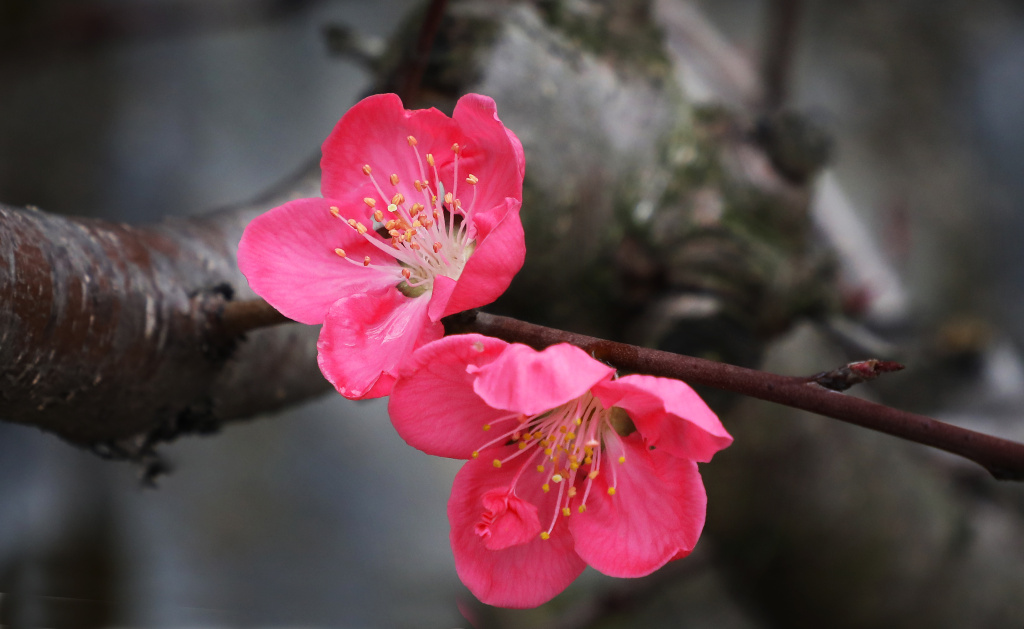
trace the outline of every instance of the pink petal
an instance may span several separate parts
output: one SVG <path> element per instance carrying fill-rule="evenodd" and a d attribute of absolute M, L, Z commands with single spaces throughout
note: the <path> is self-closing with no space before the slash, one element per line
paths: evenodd
<path fill-rule="evenodd" d="M 570 528 L 575 541 L 575 549 L 582 559 L 602 573 L 617 577 L 639 577 L 649 574 L 669 561 L 690 554 L 697 541 L 705 521 L 706 495 L 696 464 L 691 460 L 677 458 L 659 449 L 650 451 L 636 432 L 610 447 L 599 476 L 594 480 L 586 512 L 570 517 Z M 611 466 L 615 467 L 615 496 L 608 495 L 607 489 L 613 478 Z M 627 458 L 621 465 L 616 461 L 620 453 Z"/>
<path fill-rule="evenodd" d="M 487 236 L 482 239 L 470 257 L 446 306 L 443 316 L 487 305 L 499 297 L 508 287 L 516 273 L 522 268 L 526 253 L 523 229 L 519 216 L 519 201 L 510 198 L 505 200 L 509 210 L 507 214 Z"/>
<path fill-rule="evenodd" d="M 483 493 L 482 500 L 485 512 L 482 519 L 476 526 L 476 532 L 488 550 L 501 550 L 532 541 L 541 534 L 541 526 L 537 513 L 537 507 L 530 503 L 521 499 L 508 487 L 498 487 Z"/>
<path fill-rule="evenodd" d="M 429 299 L 406 297 L 393 287 L 373 292 L 355 295 L 338 301 L 329 310 L 318 341 L 318 363 L 324 375 L 343 396 L 354 399 L 385 395 L 389 392 L 374 386 L 384 374 L 395 375 L 399 364 L 418 347 L 443 335 L 443 327 L 438 323 L 430 322 L 427 313 Z"/>
<path fill-rule="evenodd" d="M 430 303 L 428 310 L 428 315 L 431 321 L 436 322 L 448 314 L 445 310 L 448 307 L 451 296 L 456 287 L 456 280 L 446 276 L 435 276 L 431 290 Z"/>
<path fill-rule="evenodd" d="M 331 214 L 330 207 L 336 202 L 328 199 L 299 199 L 273 209 L 255 218 L 246 228 L 239 244 L 238 257 L 239 267 L 254 291 L 289 318 L 308 324 L 321 324 L 333 302 L 347 296 L 379 289 L 394 281 L 390 276 L 375 269 L 355 265 L 336 255 L 335 248 L 342 248 L 351 259 L 361 260 L 368 255 L 374 264 L 393 265 L 395 260 L 382 254 L 349 226 Z"/>
<path fill-rule="evenodd" d="M 534 415 L 561 405 L 582 395 L 599 382 L 612 376 L 614 369 L 595 360 L 577 347 L 563 343 L 549 347 L 540 353 L 522 344 L 510 344 L 498 359 L 479 369 L 478 377 L 473 386 L 476 393 L 489 405 L 529 415 Z"/>
<path fill-rule="evenodd" d="M 403 184 L 402 190 L 407 192 L 415 179 L 421 179 L 420 163 L 407 141 L 409 134 L 417 138 L 420 156 L 433 151 L 440 162 L 451 159 L 451 144 L 460 140 L 456 123 L 436 109 L 406 111 L 396 94 L 382 94 L 367 97 L 356 104 L 342 117 L 323 145 L 321 190 L 325 196 L 342 198 L 379 197 L 363 170 L 364 165 L 371 165 L 374 178 L 386 193 L 391 193 L 390 174 L 397 174 Z"/>
<path fill-rule="evenodd" d="M 448 506 L 448 513 L 451 526 L 450 538 L 457 571 L 462 581 L 482 602 L 492 605 L 517 608 L 535 607 L 549 600 L 566 588 L 583 571 L 585 565 L 573 551 L 573 543 L 564 519 L 560 517 L 548 541 L 535 536 L 530 541 L 498 550 L 488 550 L 486 538 L 478 534 L 478 527 L 487 511 L 483 501 L 484 496 L 495 489 L 506 492 L 522 465 L 507 464 L 498 469 L 494 468 L 491 459 L 482 457 L 468 462 L 456 476 Z M 544 529 L 556 506 L 554 492 L 547 494 L 540 492 L 539 483 L 529 482 L 525 476 L 516 486 L 517 497 L 534 504 Z M 502 448 L 489 451 L 495 456 L 510 455 L 516 448 Z M 526 456 L 514 461 L 526 461 Z"/>
<path fill-rule="evenodd" d="M 464 96 L 457 105 L 455 117 L 450 119 L 436 109 L 405 110 L 396 94 L 368 96 L 351 108 L 335 127 L 323 146 L 322 171 L 322 190 L 325 196 L 350 200 L 342 210 L 346 217 L 369 220 L 370 210 L 358 200 L 368 196 L 383 204 L 398 191 L 411 202 L 421 201 L 422 193 L 414 192 L 413 183 L 416 179 L 434 181 L 433 169 L 426 165 L 425 155 L 433 154 L 439 176 L 446 190 L 461 199 L 467 211 L 471 205 L 475 228 L 486 234 L 504 217 L 506 197 L 522 199 L 522 147 L 497 118 L 493 100 L 479 95 Z M 363 171 L 365 164 L 370 166 L 374 181 L 380 186 L 384 199 Z M 457 182 L 452 147 L 455 143 L 460 147 Z M 464 181 L 470 173 L 481 179 L 475 187 Z M 409 147 L 408 136 L 416 138 L 416 148 Z M 398 183 L 391 183 L 391 175 L 397 175 Z"/>
<path fill-rule="evenodd" d="M 475 186 L 476 199 L 473 214 L 477 229 L 486 233 L 503 218 L 502 208 L 506 197 L 521 199 L 525 161 L 522 146 L 517 137 L 503 125 L 497 115 L 496 106 L 491 98 L 476 94 L 468 94 L 460 98 L 453 113 L 453 119 L 459 126 L 464 138 L 459 167 L 460 177 L 472 173 L 480 180 Z M 465 193 L 459 193 L 463 199 L 473 198 Z"/>
<path fill-rule="evenodd" d="M 496 428 L 485 432 L 482 427 L 509 415 L 507 411 L 491 408 L 473 392 L 472 383 L 476 376 L 466 370 L 468 365 L 479 366 L 493 361 L 507 345 L 503 340 L 473 334 L 449 336 L 425 345 L 416 351 L 411 358 L 400 366 L 398 378 L 391 393 L 388 409 L 395 430 L 412 446 L 432 455 L 467 459 L 489 441 L 500 434 Z"/>
<path fill-rule="evenodd" d="M 680 381 L 643 375 L 629 375 L 613 381 L 601 383 L 593 391 L 607 409 L 616 406 L 625 409 L 647 443 L 677 457 L 693 459 L 699 462 L 709 462 L 714 454 L 732 443 L 732 439 L 717 417 L 692 388 Z"/>

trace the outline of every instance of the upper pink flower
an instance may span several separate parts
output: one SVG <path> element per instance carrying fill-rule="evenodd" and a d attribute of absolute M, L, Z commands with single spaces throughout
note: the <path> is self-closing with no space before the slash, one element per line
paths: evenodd
<path fill-rule="evenodd" d="M 455 564 L 461 579 L 482 602 L 505 607 L 531 607 L 546 602 L 570 584 L 587 564 L 612 577 L 640 577 L 692 551 L 705 521 L 706 494 L 695 462 L 705 462 L 733 441 L 718 419 L 693 390 L 679 381 L 636 374 L 614 379 L 614 370 L 571 345 L 556 345 L 541 351 L 479 335 L 449 336 L 420 348 L 401 369 L 388 406 L 394 426 L 409 444 L 433 455 L 470 459 L 456 476 L 448 507 Z"/>
<path fill-rule="evenodd" d="M 324 324 L 318 344 L 320 369 L 342 395 L 353 399 L 388 395 L 399 363 L 418 346 L 443 336 L 441 317 L 489 303 L 502 294 L 524 262 L 524 236 L 519 216 L 525 162 L 520 141 L 498 119 L 494 101 L 475 93 L 460 98 L 451 119 L 435 109 L 406 111 L 396 94 L 370 96 L 349 109 L 322 146 L 322 199 L 300 199 L 275 208 L 253 220 L 244 232 L 238 251 L 239 265 L 254 291 L 285 315 L 306 324 Z"/>

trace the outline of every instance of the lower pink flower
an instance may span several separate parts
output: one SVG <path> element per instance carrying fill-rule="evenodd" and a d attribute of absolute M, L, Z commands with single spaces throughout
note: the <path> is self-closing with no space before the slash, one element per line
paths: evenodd
<path fill-rule="evenodd" d="M 640 577 L 691 552 L 704 525 L 706 498 L 696 462 L 705 462 L 733 440 L 714 414 L 689 386 L 675 380 L 633 374 L 615 380 L 613 370 L 572 345 L 556 345 L 540 351 L 477 334 L 445 337 L 420 348 L 400 370 L 388 409 L 396 429 L 409 444 L 432 455 L 470 459 L 456 477 L 448 506 L 452 547 L 459 577 L 482 602 L 505 607 L 533 607 L 548 601 L 570 584 L 588 564 L 609 576 Z"/>

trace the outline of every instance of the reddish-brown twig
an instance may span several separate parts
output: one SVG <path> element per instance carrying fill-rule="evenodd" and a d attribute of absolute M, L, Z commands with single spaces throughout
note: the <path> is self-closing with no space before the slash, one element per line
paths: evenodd
<path fill-rule="evenodd" d="M 784 376 L 704 359 L 595 338 L 481 312 L 468 312 L 445 319 L 448 334 L 474 332 L 541 349 L 559 343 L 573 344 L 621 370 L 683 380 L 689 383 L 729 391 L 811 412 L 956 454 L 979 464 L 999 480 L 1024 480 L 1024 444 L 1000 438 L 941 422 L 931 418 L 839 393 L 837 381 L 846 387 L 872 379 L 882 373 L 901 369 L 903 365 L 882 361 L 863 361 L 809 377 Z M 261 300 L 228 303 L 223 308 L 221 322 L 222 330 L 228 335 L 289 321 Z"/>
<path fill-rule="evenodd" d="M 443 15 L 447 0 L 431 0 L 422 23 L 416 47 L 412 53 L 412 57 L 408 59 L 402 70 L 402 77 L 399 87 L 399 95 L 407 105 L 411 104 L 417 96 L 428 62 L 431 49 Z"/>
<path fill-rule="evenodd" d="M 1003 439 L 941 422 L 925 416 L 903 411 L 827 389 L 807 378 L 783 376 L 703 359 L 613 342 L 536 325 L 501 316 L 479 313 L 474 317 L 467 316 L 454 321 L 450 327 L 453 332 L 475 332 L 540 348 L 564 342 L 578 346 L 600 359 L 622 370 L 678 379 L 694 384 L 725 390 L 808 411 L 956 454 L 979 464 L 999 480 L 1024 480 L 1024 444 Z"/>

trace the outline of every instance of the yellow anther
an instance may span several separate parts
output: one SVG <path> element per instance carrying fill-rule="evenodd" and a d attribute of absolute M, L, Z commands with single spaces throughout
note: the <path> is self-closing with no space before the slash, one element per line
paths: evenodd
<path fill-rule="evenodd" d="M 542 490 L 546 493 L 550 491 L 550 487 L 549 484 L 546 483 L 542 485 Z"/>
<path fill-rule="evenodd" d="M 394 229 L 396 222 L 393 220 L 389 220 L 384 226 L 386 230 L 390 232 L 390 231 Z"/>
<path fill-rule="evenodd" d="M 567 517 L 571 515 L 571 513 L 569 507 L 563 507 L 562 512 L 563 515 Z"/>
<path fill-rule="evenodd" d="M 411 135 L 410 135 L 408 136 L 407 137 L 407 141 L 410 146 L 415 146 L 417 145 L 417 141 L 415 137 Z"/>
<path fill-rule="evenodd" d="M 582 424 L 582 420 L 580 417 L 576 417 L 574 421 L 576 425 L 580 425 Z"/>
<path fill-rule="evenodd" d="M 553 454 L 553 450 L 550 448 L 545 448 L 544 453 L 549 456 Z"/>
<path fill-rule="evenodd" d="M 373 214 L 374 218 L 377 222 L 383 222 L 383 220 L 384 216 L 380 209 L 376 210 L 375 210 Z"/>
<path fill-rule="evenodd" d="M 587 476 L 591 479 L 596 479 L 599 474 L 599 470 L 592 470 Z"/>
<path fill-rule="evenodd" d="M 570 440 L 574 440 L 576 437 L 575 433 L 571 431 L 569 431 L 566 435 L 566 439 Z"/>
<path fill-rule="evenodd" d="M 454 143 L 451 148 L 451 149 L 454 153 L 458 154 L 460 150 L 460 147 L 458 143 Z"/>
<path fill-rule="evenodd" d="M 399 182 L 399 178 L 397 174 L 393 173 L 390 177 L 390 182 L 391 180 L 392 185 L 397 185 Z"/>
<path fill-rule="evenodd" d="M 351 218 L 347 220 L 347 222 L 350 226 L 355 227 L 357 223 L 358 222 L 354 219 Z"/>
<path fill-rule="evenodd" d="M 582 514 L 583 513 L 586 511 L 586 505 L 581 504 L 578 508 L 578 512 Z"/>
<path fill-rule="evenodd" d="M 484 431 L 487 431 L 491 429 L 491 425 L 490 424 L 486 424 L 482 427 Z"/>
<path fill-rule="evenodd" d="M 335 248 L 334 252 L 339 256 L 343 258 L 346 257 L 346 253 L 343 249 L 339 248 Z"/>
<path fill-rule="evenodd" d="M 478 451 L 474 451 L 471 456 L 475 459 L 476 458 L 478 458 L 479 454 L 479 452 Z"/>
<path fill-rule="evenodd" d="M 568 497 L 573 497 L 578 494 L 577 493 L 577 489 L 574 487 L 570 487 L 568 490 Z"/>
<path fill-rule="evenodd" d="M 387 206 L 387 210 L 392 213 L 393 213 L 397 212 L 398 208 L 396 204 L 390 204 Z"/>
<path fill-rule="evenodd" d="M 412 228 L 417 228 L 422 227 L 422 225 L 420 221 L 415 219 L 412 225 Z"/>
<path fill-rule="evenodd" d="M 357 231 L 361 234 L 365 234 L 367 232 L 367 228 L 361 223 L 357 223 L 356 227 Z"/>
<path fill-rule="evenodd" d="M 540 533 L 540 538 L 543 540 L 547 540 L 551 537 L 549 533 L 545 531 Z"/>
<path fill-rule="evenodd" d="M 563 478 L 561 474 L 560 474 L 555 473 L 551 478 L 552 482 L 558 483 L 562 482 Z"/>
<path fill-rule="evenodd" d="M 335 206 L 331 206 L 330 208 L 330 212 L 334 217 L 339 218 L 340 218 L 340 212 L 339 208 Z"/>
<path fill-rule="evenodd" d="M 403 269 L 402 271 L 402 275 L 407 279 L 411 279 L 411 271 L 408 269 Z"/>
<path fill-rule="evenodd" d="M 502 464 L 502 462 L 498 459 L 494 459 L 492 463 L 495 468 L 500 468 Z"/>
<path fill-rule="evenodd" d="M 445 203 L 450 205 L 453 201 L 453 195 L 451 192 L 447 192 L 444 196 L 444 199 Z"/>
<path fill-rule="evenodd" d="M 622 464 L 626 461 L 625 456 L 620 456 L 618 459 L 618 463 L 621 464 Z"/>
<path fill-rule="evenodd" d="M 584 464 L 591 464 L 592 462 L 592 457 L 588 456 L 584 459 Z"/>
<path fill-rule="evenodd" d="M 411 209 L 411 213 L 414 215 L 418 214 L 420 212 L 424 209 L 423 205 L 419 203 L 414 203 Z"/>
<path fill-rule="evenodd" d="M 608 495 L 615 495 L 616 491 L 616 488 L 614 487 L 609 487 L 607 491 Z"/>
<path fill-rule="evenodd" d="M 443 245 L 439 242 L 435 242 L 433 245 L 433 250 L 436 254 L 437 253 L 441 250 L 442 246 Z"/>
<path fill-rule="evenodd" d="M 426 157 L 428 163 L 432 168 L 435 164 L 435 162 L 432 154 L 428 153 Z"/>
<path fill-rule="evenodd" d="M 538 472 L 544 472 L 545 468 L 544 465 L 537 465 L 536 468 Z"/>
<path fill-rule="evenodd" d="M 521 450 L 525 449 L 528 445 L 526 442 L 520 442 L 518 447 Z"/>
<path fill-rule="evenodd" d="M 475 175 L 471 174 L 467 176 L 466 181 L 468 184 L 473 185 L 477 184 L 479 180 Z"/>
<path fill-rule="evenodd" d="M 375 207 L 376 203 L 375 199 L 368 197 L 363 199 L 365 204 L 371 208 Z"/>
<path fill-rule="evenodd" d="M 369 256 L 364 256 L 364 258 L 363 263 L 364 267 L 369 266 L 371 262 L 371 260 Z"/>
<path fill-rule="evenodd" d="M 372 171 L 371 166 L 367 164 L 363 166 L 362 170 L 365 175 L 370 175 Z"/>
<path fill-rule="evenodd" d="M 395 205 L 402 205 L 404 202 L 404 196 L 400 193 L 396 193 L 392 198 L 391 202 Z"/>
<path fill-rule="evenodd" d="M 572 470 L 575 470 L 579 469 L 580 465 L 580 463 L 576 462 L 572 462 L 571 465 Z"/>

